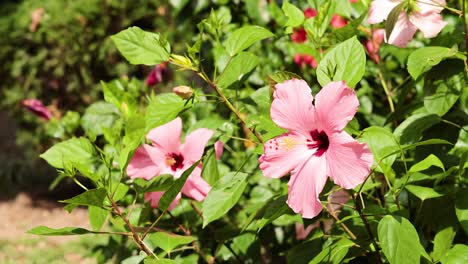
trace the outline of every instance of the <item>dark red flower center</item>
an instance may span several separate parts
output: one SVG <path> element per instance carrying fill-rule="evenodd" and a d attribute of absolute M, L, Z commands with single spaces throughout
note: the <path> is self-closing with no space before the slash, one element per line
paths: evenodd
<path fill-rule="evenodd" d="M 318 156 L 320 156 L 328 149 L 329 145 L 329 139 L 325 132 L 323 131 L 314 130 L 310 132 L 311 138 L 312 136 L 312 141 L 309 140 L 311 143 L 308 144 L 309 149 L 314 148 L 318 149 L 317 150 L 315 154 Z"/>
<path fill-rule="evenodd" d="M 175 153 L 171 153 L 166 156 L 166 164 L 171 167 L 172 170 L 175 171 L 178 169 L 184 168 L 183 167 L 183 163 L 184 159 L 182 155 L 180 154 Z"/>

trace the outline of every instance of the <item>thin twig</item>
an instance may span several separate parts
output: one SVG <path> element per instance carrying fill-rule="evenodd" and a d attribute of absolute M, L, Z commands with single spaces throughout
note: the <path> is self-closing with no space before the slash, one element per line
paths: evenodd
<path fill-rule="evenodd" d="M 329 210 L 326 206 L 323 206 L 324 208 L 332 217 L 343 229 L 348 235 L 352 240 L 356 240 L 357 238 L 355 234 L 342 222 L 340 220 L 336 215 L 334 211 Z"/>

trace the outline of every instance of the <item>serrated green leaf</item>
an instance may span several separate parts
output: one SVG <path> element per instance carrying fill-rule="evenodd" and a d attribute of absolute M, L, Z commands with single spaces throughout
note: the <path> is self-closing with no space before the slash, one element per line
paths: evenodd
<path fill-rule="evenodd" d="M 258 65 L 258 58 L 254 54 L 247 52 L 241 52 L 230 61 L 226 67 L 221 75 L 217 78 L 217 84 L 220 88 L 224 89 L 229 87 L 234 83 L 243 79 Z"/>
<path fill-rule="evenodd" d="M 155 65 L 168 60 L 170 55 L 170 46 L 168 42 L 163 42 L 159 34 L 144 31 L 137 27 L 131 27 L 124 30 L 115 35 L 111 36 L 111 38 L 122 55 L 132 64 Z"/>
<path fill-rule="evenodd" d="M 426 47 L 417 49 L 413 52 L 412 52 L 408 58 L 408 64 L 407 62 L 408 71 L 415 81 L 418 78 L 424 73 L 430 70 L 434 66 L 438 64 L 443 60 L 449 58 L 454 57 L 458 52 L 457 50 L 444 47 L 436 47 Z"/>
<path fill-rule="evenodd" d="M 255 43 L 260 41 L 266 38 L 272 37 L 275 35 L 268 30 L 262 27 L 258 26 L 245 26 L 236 30 L 229 36 L 224 45 L 227 51 L 231 57 L 248 48 Z"/>
<path fill-rule="evenodd" d="M 288 2 L 284 2 L 282 6 L 282 9 L 284 13 L 288 19 L 285 26 L 296 27 L 301 26 L 304 21 L 305 17 L 303 11 Z"/>
<path fill-rule="evenodd" d="M 99 188 L 95 189 L 91 189 L 84 192 L 72 198 L 60 201 L 60 202 L 65 203 L 77 205 L 95 206 L 99 207 L 103 207 L 103 205 L 104 201 L 107 196 L 107 192 L 105 188 Z"/>
<path fill-rule="evenodd" d="M 239 172 L 231 172 L 222 177 L 212 188 L 205 199 L 202 206 L 203 222 L 203 227 L 226 214 L 237 202 L 241 197 L 244 190 L 248 184 L 246 180 L 248 174 Z"/>
<path fill-rule="evenodd" d="M 318 81 L 322 87 L 333 81 L 345 81 L 349 87 L 354 87 L 360 81 L 364 74 L 365 70 L 366 58 L 363 46 L 357 39 L 356 37 L 353 37 L 339 44 L 330 50 L 320 62 L 317 68 L 317 77 Z"/>
<path fill-rule="evenodd" d="M 51 228 L 44 226 L 39 226 L 31 229 L 26 232 L 29 234 L 39 235 L 52 236 L 57 236 L 78 235 L 89 234 L 93 232 L 91 231 L 83 228 L 71 227 L 67 227 L 56 229 Z"/>
<path fill-rule="evenodd" d="M 162 249 L 166 252 L 168 253 L 172 251 L 174 249 L 180 246 L 188 244 L 194 241 L 195 241 L 195 237 L 189 236 L 183 236 L 174 234 L 170 234 L 165 232 L 155 232 L 157 233 L 152 233 L 148 235 L 149 240 L 150 240 L 153 245 Z"/>
<path fill-rule="evenodd" d="M 451 247 L 456 234 L 455 229 L 451 226 L 449 226 L 437 232 L 437 233 L 434 238 L 434 242 L 433 253 L 432 251 L 431 256 L 435 262 L 439 261 L 441 258 L 443 256 L 448 252 Z"/>
<path fill-rule="evenodd" d="M 81 137 L 79 138 L 73 138 L 56 144 L 39 156 L 48 162 L 52 167 L 59 169 L 66 169 L 71 166 L 79 171 L 84 175 L 95 181 L 98 179 L 94 175 L 95 168 L 94 166 L 94 162 L 96 159 L 95 155 L 96 153 L 95 149 L 91 142 L 85 138 Z"/>
<path fill-rule="evenodd" d="M 158 95 L 151 99 L 147 108 L 145 117 L 146 123 L 146 130 L 150 131 L 149 130 L 167 123 L 171 121 L 177 117 L 180 112 L 191 106 L 191 103 L 185 101 L 176 95 L 172 93 L 166 93 Z"/>
<path fill-rule="evenodd" d="M 412 224 L 405 218 L 398 216 L 387 215 L 381 219 L 378 225 L 378 237 L 383 251 L 390 264 L 409 263 L 420 263 L 420 257 L 427 254 L 420 243 L 418 233 Z"/>
<path fill-rule="evenodd" d="M 86 109 L 84 114 L 81 119 L 81 125 L 87 134 L 93 137 L 95 137 L 103 134 L 103 128 L 107 128 L 110 129 L 119 116 L 120 114 L 118 109 L 113 105 L 109 103 L 100 101 L 92 104 Z"/>
<path fill-rule="evenodd" d="M 453 248 L 448 251 L 441 259 L 441 264 L 463 264 L 468 263 L 468 246 L 466 245 L 460 244 L 456 244 Z"/>

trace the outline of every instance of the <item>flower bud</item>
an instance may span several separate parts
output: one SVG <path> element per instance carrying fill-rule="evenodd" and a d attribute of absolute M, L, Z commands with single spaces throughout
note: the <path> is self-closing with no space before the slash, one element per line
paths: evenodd
<path fill-rule="evenodd" d="M 186 86 L 177 86 L 173 88 L 173 92 L 180 97 L 184 99 L 188 99 L 193 96 L 193 91 L 190 87 Z"/>

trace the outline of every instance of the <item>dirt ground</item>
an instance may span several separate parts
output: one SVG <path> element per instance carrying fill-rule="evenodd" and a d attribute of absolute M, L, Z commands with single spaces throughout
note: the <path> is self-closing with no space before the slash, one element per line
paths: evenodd
<path fill-rule="evenodd" d="M 26 234 L 26 231 L 36 226 L 43 225 L 53 228 L 59 228 L 68 226 L 89 228 L 87 212 L 85 209 L 77 208 L 71 213 L 66 212 L 61 206 L 54 202 L 41 199 L 34 199 L 24 193 L 19 193 L 15 198 L 10 200 L 0 201 L 0 241 L 4 244 L 0 249 L 0 263 L 30 263 L 31 259 L 17 259 L 16 256 L 21 255 L 21 251 L 30 251 L 53 250 L 67 243 L 80 240 L 79 236 L 67 236 L 39 237 L 34 235 Z M 85 260 L 80 254 L 68 253 L 63 256 L 66 263 L 89 263 L 89 259 Z M 37 241 L 29 245 L 23 241 Z M 42 263 L 35 261 L 33 263 Z M 14 250 L 10 250 L 13 246 Z"/>

